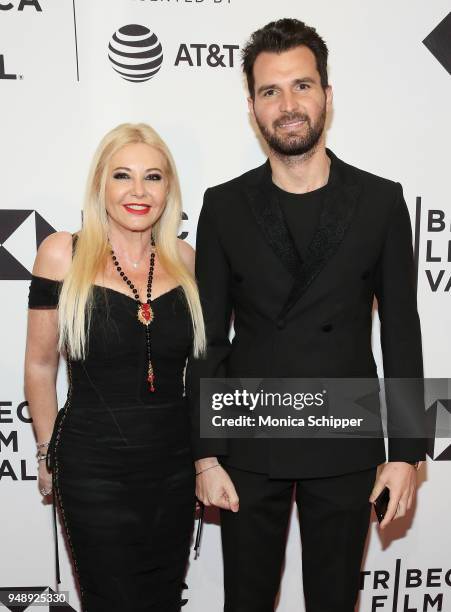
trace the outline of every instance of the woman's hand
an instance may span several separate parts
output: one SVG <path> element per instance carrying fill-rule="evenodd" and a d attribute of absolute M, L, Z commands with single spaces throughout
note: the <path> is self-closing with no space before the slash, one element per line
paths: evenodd
<path fill-rule="evenodd" d="M 52 475 L 47 469 L 45 461 L 40 461 L 38 469 L 38 484 L 39 490 L 43 496 L 52 493 Z"/>

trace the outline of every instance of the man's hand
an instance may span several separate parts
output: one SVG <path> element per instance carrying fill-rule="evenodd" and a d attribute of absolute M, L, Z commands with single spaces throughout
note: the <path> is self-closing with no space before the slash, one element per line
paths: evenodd
<path fill-rule="evenodd" d="M 239 500 L 234 486 L 229 476 L 219 463 L 215 457 L 211 457 L 198 460 L 195 462 L 196 474 L 196 497 L 206 506 L 214 505 L 220 508 L 237 512 L 239 508 Z"/>
<path fill-rule="evenodd" d="M 403 517 L 411 507 L 415 496 L 417 477 L 416 469 L 408 463 L 404 462 L 387 462 L 379 475 L 377 479 L 369 500 L 372 504 L 386 485 L 390 491 L 390 499 L 385 517 L 380 524 L 380 528 L 383 529 L 393 520 Z"/>

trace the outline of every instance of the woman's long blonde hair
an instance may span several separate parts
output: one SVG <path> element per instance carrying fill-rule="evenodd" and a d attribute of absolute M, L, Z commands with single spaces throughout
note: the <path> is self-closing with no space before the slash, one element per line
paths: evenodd
<path fill-rule="evenodd" d="M 205 350 L 206 343 L 204 325 L 201 306 L 195 280 L 180 257 L 177 242 L 177 234 L 182 215 L 181 192 L 175 164 L 168 147 L 151 127 L 144 123 L 134 124 L 126 123 L 118 126 L 105 135 L 98 146 L 89 171 L 83 210 L 83 223 L 78 238 L 71 266 L 62 286 L 59 299 L 59 349 L 67 347 L 70 356 L 75 359 L 85 359 L 90 328 L 93 294 L 93 287 L 97 274 L 105 269 L 110 255 L 108 240 L 108 219 L 106 210 L 105 199 L 108 166 L 113 155 L 123 146 L 134 143 L 144 143 L 159 151 L 166 159 L 169 187 L 165 209 L 151 230 L 156 244 L 156 254 L 165 269 L 183 289 L 191 316 L 194 334 L 193 345 L 194 356 L 200 356 Z"/>

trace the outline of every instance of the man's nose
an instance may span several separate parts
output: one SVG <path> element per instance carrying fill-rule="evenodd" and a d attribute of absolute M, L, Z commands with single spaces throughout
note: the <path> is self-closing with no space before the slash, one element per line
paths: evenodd
<path fill-rule="evenodd" d="M 283 112 L 293 112 L 298 110 L 298 102 L 295 94 L 290 91 L 282 92 L 280 99 L 280 110 Z"/>

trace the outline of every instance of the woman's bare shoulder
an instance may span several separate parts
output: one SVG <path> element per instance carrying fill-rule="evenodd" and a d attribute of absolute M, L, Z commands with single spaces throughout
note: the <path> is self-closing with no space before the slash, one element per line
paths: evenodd
<path fill-rule="evenodd" d="M 72 258 L 72 233 L 62 231 L 56 232 L 50 235 L 40 244 L 35 261 L 33 269 L 33 274 L 54 280 L 63 280 L 69 269 Z"/>
<path fill-rule="evenodd" d="M 184 240 L 178 238 L 178 245 L 179 253 L 186 267 L 194 274 L 195 258 L 195 251 L 191 245 Z"/>

